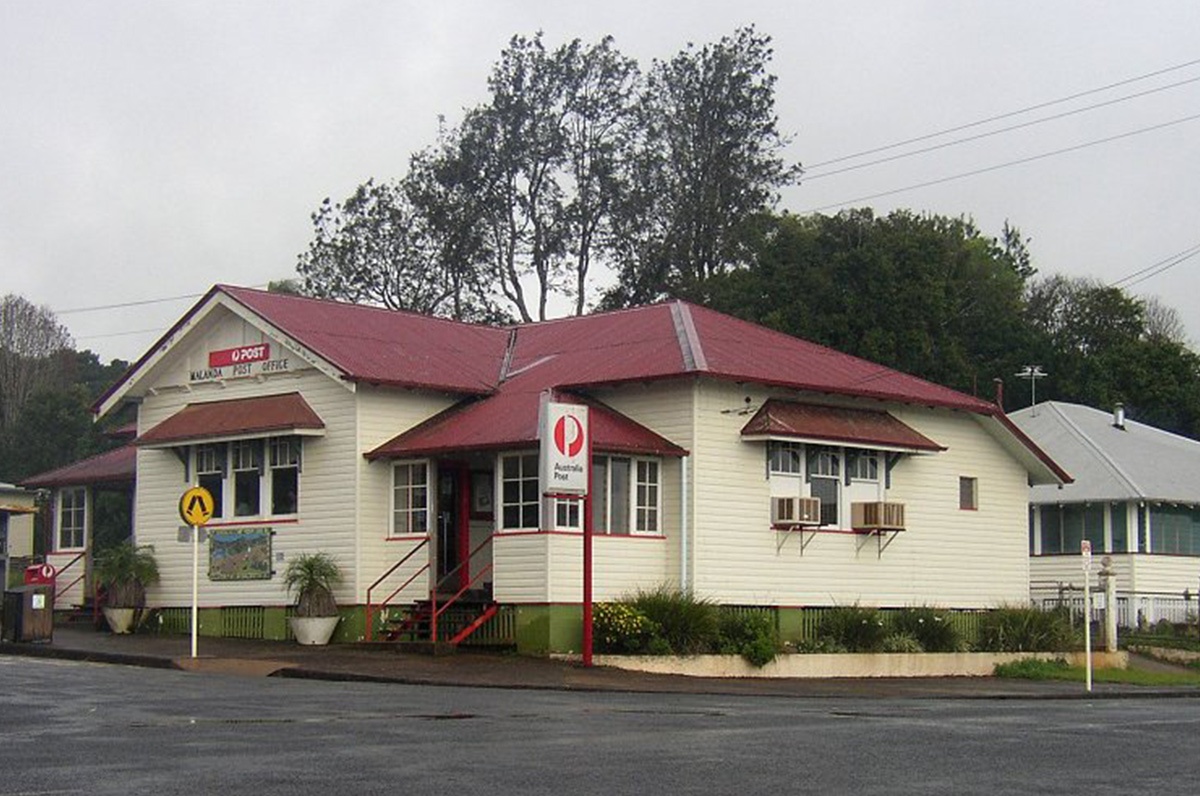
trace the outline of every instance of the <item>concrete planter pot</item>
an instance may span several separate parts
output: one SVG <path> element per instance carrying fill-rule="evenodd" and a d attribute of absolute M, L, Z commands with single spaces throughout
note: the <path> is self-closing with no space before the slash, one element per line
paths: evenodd
<path fill-rule="evenodd" d="M 289 621 L 294 637 L 299 644 L 306 645 L 327 645 L 340 620 L 338 616 L 330 617 L 290 617 Z"/>
<path fill-rule="evenodd" d="M 134 630 L 139 609 L 133 608 L 104 607 L 102 611 L 113 634 L 131 634 Z"/>

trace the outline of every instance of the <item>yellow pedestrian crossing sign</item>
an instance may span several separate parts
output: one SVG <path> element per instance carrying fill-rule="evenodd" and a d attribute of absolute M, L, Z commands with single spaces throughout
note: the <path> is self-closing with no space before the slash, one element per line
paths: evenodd
<path fill-rule="evenodd" d="M 184 522 L 193 526 L 205 525 L 212 517 L 214 510 L 214 500 L 212 494 L 206 489 L 202 487 L 192 487 L 185 491 L 181 497 L 179 504 L 180 515 Z"/>

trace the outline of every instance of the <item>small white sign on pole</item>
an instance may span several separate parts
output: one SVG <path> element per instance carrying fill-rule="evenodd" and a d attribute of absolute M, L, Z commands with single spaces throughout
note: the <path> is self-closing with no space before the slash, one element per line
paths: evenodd
<path fill-rule="evenodd" d="M 590 465 L 588 440 L 589 422 L 587 406 L 546 401 L 543 405 L 539 430 L 540 444 L 540 481 L 543 494 L 584 496 L 588 493 L 589 470 Z"/>
<path fill-rule="evenodd" d="M 1081 553 L 1084 576 L 1084 608 L 1083 608 L 1085 636 L 1086 680 L 1086 691 L 1091 693 L 1093 676 L 1091 632 L 1091 609 L 1090 576 L 1092 565 L 1092 546 L 1090 540 L 1084 539 L 1081 543 Z"/>

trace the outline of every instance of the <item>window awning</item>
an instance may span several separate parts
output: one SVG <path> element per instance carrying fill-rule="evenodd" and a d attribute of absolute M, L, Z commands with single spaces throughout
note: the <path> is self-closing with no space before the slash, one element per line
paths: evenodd
<path fill-rule="evenodd" d="M 28 488 L 40 489 L 72 486 L 121 485 L 132 485 L 136 479 L 136 450 L 130 443 L 120 447 L 56 469 L 35 475 L 23 480 L 22 485 Z"/>
<path fill-rule="evenodd" d="M 225 441 L 274 434 L 323 435 L 325 424 L 299 393 L 288 393 L 279 395 L 190 404 L 137 438 L 134 444 L 147 448 L 173 447 L 184 443 Z"/>
<path fill-rule="evenodd" d="M 788 440 L 906 452 L 934 452 L 946 449 L 884 411 L 828 406 L 772 399 L 767 401 L 741 431 L 744 440 Z"/>

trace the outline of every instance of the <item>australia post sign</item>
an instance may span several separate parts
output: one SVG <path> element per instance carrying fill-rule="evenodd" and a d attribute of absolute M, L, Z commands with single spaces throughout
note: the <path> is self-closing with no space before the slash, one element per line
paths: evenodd
<path fill-rule="evenodd" d="M 588 407 L 574 404 L 559 403 L 547 401 L 542 406 L 540 429 L 540 480 L 543 494 L 557 494 L 586 495 L 588 490 L 590 447 L 588 443 L 589 426 Z"/>

